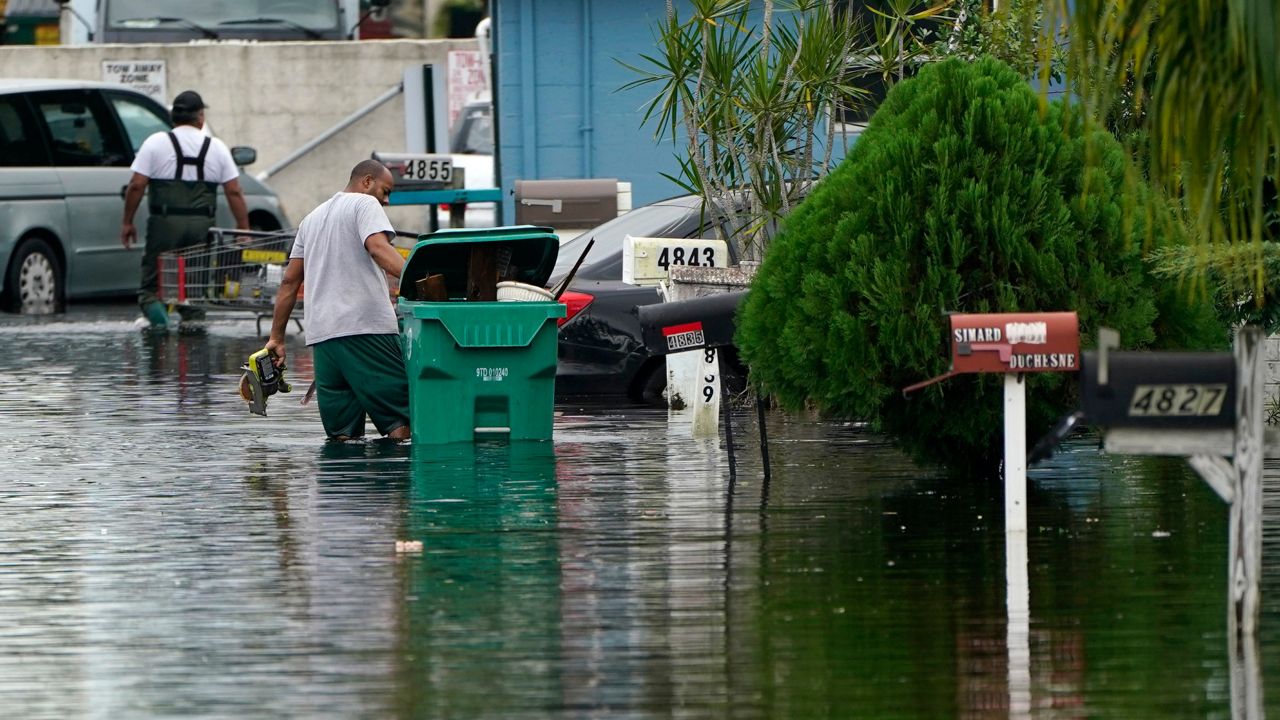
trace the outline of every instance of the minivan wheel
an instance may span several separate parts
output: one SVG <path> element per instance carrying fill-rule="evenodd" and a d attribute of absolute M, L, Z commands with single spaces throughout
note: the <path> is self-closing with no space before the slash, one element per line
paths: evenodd
<path fill-rule="evenodd" d="M 62 278 L 60 264 L 56 255 L 48 243 L 38 238 L 30 238 L 20 244 L 11 258 L 5 285 L 6 289 L 5 305 L 7 311 L 25 314 L 52 314 L 62 311 Z"/>

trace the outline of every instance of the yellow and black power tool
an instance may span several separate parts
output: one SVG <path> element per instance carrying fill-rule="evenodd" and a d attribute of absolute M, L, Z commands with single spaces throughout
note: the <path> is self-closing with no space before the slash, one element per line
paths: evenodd
<path fill-rule="evenodd" d="M 267 398 L 278 392 L 287 393 L 293 388 L 284 379 L 285 364 L 277 364 L 275 354 L 265 348 L 250 355 L 246 364 L 240 367 L 244 372 L 240 381 L 239 388 L 242 398 L 249 403 L 249 412 L 265 416 Z"/>

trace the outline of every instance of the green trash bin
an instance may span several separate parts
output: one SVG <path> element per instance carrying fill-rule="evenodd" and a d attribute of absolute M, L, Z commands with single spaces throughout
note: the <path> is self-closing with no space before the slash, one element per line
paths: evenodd
<path fill-rule="evenodd" d="M 445 230 L 421 236 L 408 257 L 401 279 L 399 305 L 403 319 L 402 340 L 409 382 L 412 436 L 414 444 L 439 444 L 497 437 L 513 440 L 550 440 L 552 436 L 558 333 L 557 320 L 566 316 L 564 305 L 553 300 L 508 302 L 492 300 L 496 280 L 504 277 L 536 287 L 544 287 L 556 262 L 559 240 L 549 227 L 513 226 L 478 230 Z M 428 299 L 418 280 L 442 274 L 447 298 Z"/>

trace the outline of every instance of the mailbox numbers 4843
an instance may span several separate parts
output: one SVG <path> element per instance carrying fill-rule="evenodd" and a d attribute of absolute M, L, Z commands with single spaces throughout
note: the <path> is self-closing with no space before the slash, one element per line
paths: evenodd
<path fill-rule="evenodd" d="M 656 262 L 661 269 L 668 270 L 672 265 L 681 266 L 694 266 L 715 267 L 715 256 L 714 249 L 710 247 L 695 247 L 689 248 L 677 247 L 671 248 L 663 247 Z"/>
<path fill-rule="evenodd" d="M 1156 416 L 1216 416 L 1221 412 L 1227 389 L 1225 384 L 1152 384 L 1136 386 L 1129 407 L 1129 416 L 1151 417 Z"/>

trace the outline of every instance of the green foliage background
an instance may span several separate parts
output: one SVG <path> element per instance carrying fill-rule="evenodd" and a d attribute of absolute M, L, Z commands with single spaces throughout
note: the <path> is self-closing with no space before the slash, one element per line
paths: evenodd
<path fill-rule="evenodd" d="M 1208 305 L 1187 306 L 1173 283 L 1156 281 L 1148 274 L 1143 250 L 1173 243 L 1174 226 L 1163 206 L 1142 184 L 1125 183 L 1126 153 L 1105 130 L 1088 128 L 1079 109 L 1053 102 L 1042 116 L 1036 92 L 1013 70 L 986 57 L 973 64 L 952 60 L 930 65 L 891 92 L 844 162 L 792 213 L 767 254 L 739 316 L 738 343 L 756 384 L 790 408 L 812 406 L 829 414 L 866 420 L 893 437 L 919 460 L 943 463 L 956 472 L 994 471 L 1000 456 L 1002 390 L 1000 376 L 959 376 L 904 398 L 900 388 L 948 370 L 945 312 L 1078 311 L 1083 342 L 1089 343 L 1100 325 L 1118 329 L 1124 347 L 1221 347 L 1227 335 Z M 1028 431 L 1033 440 L 1076 404 L 1074 374 L 1028 374 Z"/>

